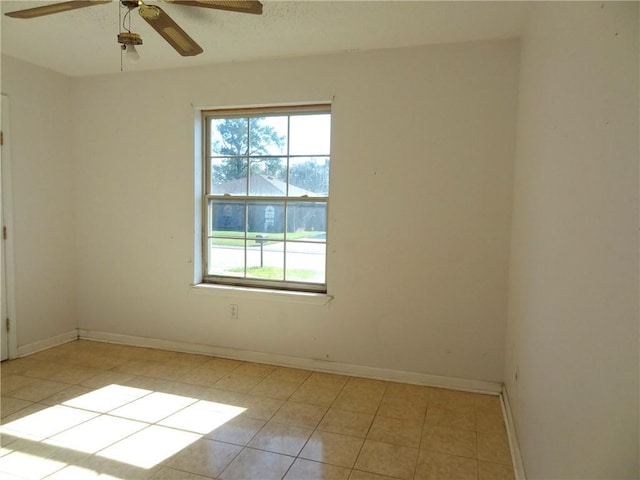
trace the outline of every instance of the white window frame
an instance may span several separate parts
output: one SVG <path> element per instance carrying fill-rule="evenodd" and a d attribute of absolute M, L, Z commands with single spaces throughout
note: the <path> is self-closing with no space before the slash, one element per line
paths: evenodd
<path fill-rule="evenodd" d="M 201 235 L 202 267 L 202 284 L 281 290 L 295 292 L 327 293 L 327 256 L 329 236 L 328 218 L 329 214 L 329 195 L 317 197 L 303 196 L 261 196 L 249 195 L 249 189 L 245 195 L 234 195 L 214 194 L 211 190 L 211 161 L 217 157 L 211 154 L 211 118 L 238 118 L 276 116 L 290 116 L 316 114 L 331 114 L 331 104 L 320 104 L 272 107 L 220 109 L 201 110 L 202 140 L 202 197 Z M 284 280 L 258 279 L 260 278 L 216 275 L 209 274 L 209 245 L 211 221 L 210 201 L 220 199 L 245 202 L 245 219 L 247 206 L 253 202 L 268 200 L 274 202 L 282 202 L 285 206 L 284 220 L 287 220 L 286 208 L 287 204 L 306 203 L 324 204 L 326 215 L 325 222 L 326 228 L 324 268 L 325 276 L 324 283 Z M 288 172 L 290 160 L 299 157 L 321 156 L 331 158 L 331 151 L 321 155 L 290 155 L 288 147 L 285 155 L 273 155 L 287 158 L 287 170 Z M 287 240 L 287 227 L 284 227 L 284 245 L 306 242 L 303 240 Z M 247 249 L 247 242 L 252 240 L 246 230 L 245 221 L 245 260 Z M 248 152 L 246 156 L 247 160 L 254 158 Z M 284 259 L 286 272 L 286 253 Z"/>

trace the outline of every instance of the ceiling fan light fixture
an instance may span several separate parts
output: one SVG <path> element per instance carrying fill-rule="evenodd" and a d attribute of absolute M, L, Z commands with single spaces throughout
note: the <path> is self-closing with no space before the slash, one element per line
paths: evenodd
<path fill-rule="evenodd" d="M 131 45 L 125 45 L 125 57 L 128 62 L 132 63 L 136 63 L 140 60 L 140 56 L 134 44 L 129 44 Z"/>
<path fill-rule="evenodd" d="M 140 56 L 135 46 L 143 43 L 141 38 L 138 34 L 131 32 L 122 32 L 118 34 L 118 41 L 122 46 L 122 50 L 124 50 L 126 60 L 131 63 L 136 63 L 140 60 Z"/>

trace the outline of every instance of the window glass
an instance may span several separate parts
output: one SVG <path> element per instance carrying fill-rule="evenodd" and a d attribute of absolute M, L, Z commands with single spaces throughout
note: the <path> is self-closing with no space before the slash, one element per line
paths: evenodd
<path fill-rule="evenodd" d="M 326 292 L 327 217 L 329 196 L 331 115 L 328 106 L 299 107 L 301 108 L 203 112 L 207 128 L 205 170 L 209 177 L 205 183 L 205 223 L 208 227 L 205 232 L 203 261 L 205 282 L 281 289 Z"/>

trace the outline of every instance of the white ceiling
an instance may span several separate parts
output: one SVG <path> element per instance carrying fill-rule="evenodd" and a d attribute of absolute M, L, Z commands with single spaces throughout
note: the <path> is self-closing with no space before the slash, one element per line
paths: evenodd
<path fill-rule="evenodd" d="M 263 15 L 254 15 L 178 5 L 149 0 L 147 4 L 157 4 L 203 47 L 205 52 L 195 57 L 181 57 L 135 12 L 131 30 L 142 35 L 144 44 L 138 48 L 141 58 L 140 63 L 124 65 L 126 71 L 184 67 L 217 63 L 283 57 L 489 39 L 513 38 L 520 35 L 526 14 L 527 4 L 523 2 L 389 1 L 263 1 Z M 6 12 L 54 3 L 56 1 L 1 0 L 2 53 L 72 76 L 80 76 L 120 72 L 120 50 L 116 38 L 119 31 L 119 1 L 27 20 L 5 17 Z"/>

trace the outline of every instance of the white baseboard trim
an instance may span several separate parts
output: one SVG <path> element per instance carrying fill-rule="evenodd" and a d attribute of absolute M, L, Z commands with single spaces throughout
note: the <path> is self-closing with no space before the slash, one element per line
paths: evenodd
<path fill-rule="evenodd" d="M 44 350 L 70 342 L 78 339 L 79 333 L 77 329 L 74 329 L 67 332 L 42 340 L 21 346 L 17 347 L 17 356 L 18 358 L 30 355 L 38 352 Z"/>
<path fill-rule="evenodd" d="M 79 329 L 78 333 L 80 339 L 182 352 L 208 355 L 240 360 L 332 373 L 382 380 L 453 389 L 487 394 L 500 395 L 502 387 L 500 383 L 394 370 L 388 369 L 297 357 L 236 349 L 231 348 L 181 342 Z"/>
<path fill-rule="evenodd" d="M 501 397 L 502 402 L 503 414 L 506 426 L 514 471 L 515 480 L 526 480 L 525 473 L 516 433 L 515 425 L 508 397 L 507 387 L 503 385 Z"/>

